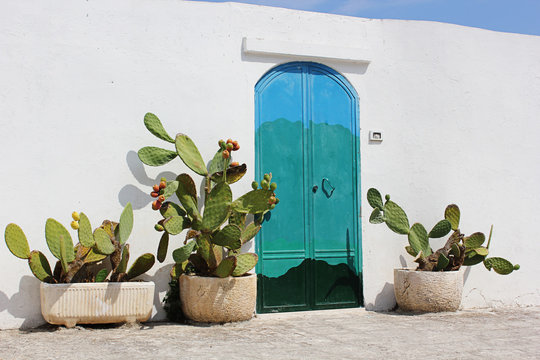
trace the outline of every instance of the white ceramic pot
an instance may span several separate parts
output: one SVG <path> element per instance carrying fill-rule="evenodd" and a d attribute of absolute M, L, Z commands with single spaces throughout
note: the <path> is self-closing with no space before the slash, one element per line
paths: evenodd
<path fill-rule="evenodd" d="M 97 324 L 127 322 L 144 321 L 148 320 L 152 312 L 155 283 L 151 282 L 124 282 L 114 283 L 104 282 L 102 283 L 83 283 L 55 284 L 41 283 L 40 289 L 41 299 L 41 311 L 44 318 L 48 323 L 73 327 L 78 323 L 83 324 Z"/>
<path fill-rule="evenodd" d="M 430 272 L 426 271 L 416 271 L 413 269 L 394 269 L 394 291 L 397 303 L 401 310 L 419 312 L 432 312 L 455 311 L 458 309 L 461 303 L 463 284 L 463 271 Z"/>
<path fill-rule="evenodd" d="M 215 277 L 204 277 L 192 275 L 186 275 L 182 274 L 180 277 L 180 296 L 183 314 L 190 320 L 201 322 L 219 323 L 239 321 L 243 321 L 251 319 L 255 309 L 257 289 L 257 278 L 256 274 L 250 274 L 245 276 L 221 278 Z"/>

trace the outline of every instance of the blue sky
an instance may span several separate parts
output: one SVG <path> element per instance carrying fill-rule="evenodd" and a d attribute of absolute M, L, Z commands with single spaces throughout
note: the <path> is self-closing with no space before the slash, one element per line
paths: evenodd
<path fill-rule="evenodd" d="M 237 2 L 329 13 L 371 18 L 376 18 L 438 21 L 501 31 L 536 35 L 540 35 L 540 0 L 238 0 Z M 205 0 L 212 2 L 225 2 L 225 0 Z"/>

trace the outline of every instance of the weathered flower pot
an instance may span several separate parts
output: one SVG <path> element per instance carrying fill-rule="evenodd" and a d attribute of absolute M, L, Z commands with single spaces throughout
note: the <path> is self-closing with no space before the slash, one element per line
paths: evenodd
<path fill-rule="evenodd" d="M 222 323 L 226 322 L 243 321 L 251 319 L 255 310 L 257 287 L 257 276 L 254 274 L 238 277 L 229 277 L 225 278 L 211 277 L 205 277 L 183 274 L 180 278 L 180 296 L 183 313 L 188 319 L 199 322 Z"/>
<path fill-rule="evenodd" d="M 433 312 L 456 311 L 461 304 L 463 284 L 463 271 L 430 272 L 426 271 L 416 271 L 413 269 L 394 269 L 394 291 L 397 303 L 401 310 L 419 312 Z"/>
<path fill-rule="evenodd" d="M 151 282 L 124 282 L 114 283 L 104 282 L 102 283 L 83 283 L 55 284 L 41 283 L 40 289 L 41 299 L 41 311 L 44 318 L 48 323 L 70 327 L 80 324 L 98 324 L 143 321 L 148 320 L 152 312 L 155 283 Z"/>

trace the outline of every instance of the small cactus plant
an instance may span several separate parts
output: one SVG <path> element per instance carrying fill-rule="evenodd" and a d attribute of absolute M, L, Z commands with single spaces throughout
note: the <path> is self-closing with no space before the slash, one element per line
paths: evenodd
<path fill-rule="evenodd" d="M 163 232 L 157 251 L 157 260 L 163 262 L 167 254 L 169 237 L 180 234 L 183 230 L 187 230 L 184 245 L 171 253 L 176 264 L 170 273 L 174 280 L 183 272 L 192 272 L 198 275 L 219 277 L 242 276 L 254 268 L 259 258 L 253 253 L 240 253 L 241 246 L 255 237 L 261 227 L 265 213 L 274 208 L 279 200 L 275 197 L 276 183 L 270 184 L 272 174 L 266 174 L 260 188 L 257 182 L 252 183 L 254 189 L 234 201 L 230 185 L 241 179 L 247 171 L 246 165 L 232 161 L 232 153 L 240 149 L 238 142 L 230 139 L 219 141 L 217 152 L 207 167 L 199 151 L 194 143 L 187 135 L 177 134 L 175 140 L 166 132 L 157 116 L 148 112 L 144 119 L 145 126 L 154 135 L 160 139 L 175 145 L 175 151 L 154 147 L 142 147 L 137 154 L 143 163 L 150 166 L 164 165 L 178 156 L 189 169 L 204 177 L 204 210 L 200 213 L 196 184 L 190 175 L 183 173 L 171 180 L 162 177 L 160 184 L 152 188 L 151 196 L 159 198 L 152 203 L 152 208 L 159 211 L 163 218 L 155 226 L 156 231 Z M 180 204 L 166 200 L 174 194 L 178 196 Z M 247 214 L 253 214 L 253 220 L 247 221 Z"/>
<path fill-rule="evenodd" d="M 498 274 L 507 275 L 520 268 L 518 264 L 514 265 L 508 260 L 498 257 L 487 258 L 492 235 L 493 226 L 492 224 L 487 244 L 483 247 L 486 236 L 479 231 L 467 236 L 461 233 L 459 229 L 460 213 L 459 206 L 452 204 L 447 206 L 444 213 L 444 219 L 438 222 L 429 233 L 421 223 L 415 223 L 410 227 L 407 215 L 400 206 L 390 200 L 390 195 L 386 195 L 384 204 L 380 192 L 376 189 L 370 188 L 367 193 L 367 201 L 373 209 L 369 221 L 374 224 L 385 223 L 395 233 L 407 235 L 409 244 L 405 248 L 408 253 L 413 256 L 418 264 L 417 270 L 426 271 L 451 271 L 458 270 L 462 265 L 471 266 L 483 262 L 484 266 L 489 270 L 493 269 Z M 433 251 L 429 244 L 429 238 L 440 238 L 447 235 L 453 231 L 446 243 L 440 250 Z"/>
<path fill-rule="evenodd" d="M 128 281 L 148 271 L 153 265 L 155 261 L 153 254 L 142 254 L 128 270 L 127 266 L 129 258 L 129 246 L 126 242 L 131 232 L 133 225 L 133 212 L 132 207 L 129 202 L 122 212 L 119 223 L 106 220 L 94 231 L 87 216 L 83 213 L 73 212 L 71 227 L 77 231 L 79 243 L 74 246 L 70 233 L 62 224 L 51 218 L 46 221 L 45 232 L 46 241 L 50 251 L 58 260 L 52 272 L 47 258 L 42 252 L 35 250 L 31 251 L 26 236 L 19 226 L 12 223 L 7 225 L 5 232 L 5 240 L 9 250 L 17 257 L 28 260 L 31 271 L 40 281 L 51 283 L 94 282 L 110 281 L 115 282 Z"/>

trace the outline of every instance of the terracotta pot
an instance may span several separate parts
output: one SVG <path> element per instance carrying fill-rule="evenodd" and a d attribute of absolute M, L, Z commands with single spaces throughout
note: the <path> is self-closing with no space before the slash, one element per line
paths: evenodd
<path fill-rule="evenodd" d="M 251 319 L 255 310 L 257 287 L 257 278 L 256 274 L 250 274 L 245 276 L 221 278 L 215 277 L 206 277 L 182 274 L 180 278 L 180 296 L 183 314 L 190 320 L 201 322 L 219 323 L 239 321 L 243 321 Z"/>
<path fill-rule="evenodd" d="M 148 320 L 152 312 L 155 283 L 151 282 L 128 282 L 112 283 L 104 282 L 102 283 L 83 283 L 55 284 L 41 283 L 40 289 L 41 301 L 41 311 L 44 318 L 48 323 L 72 327 L 78 324 L 98 324 L 143 321 Z"/>
<path fill-rule="evenodd" d="M 463 271 L 430 272 L 426 271 L 416 271 L 413 269 L 394 269 L 394 291 L 397 303 L 401 310 L 420 312 L 432 312 L 455 311 L 458 309 L 461 303 L 463 284 Z"/>

